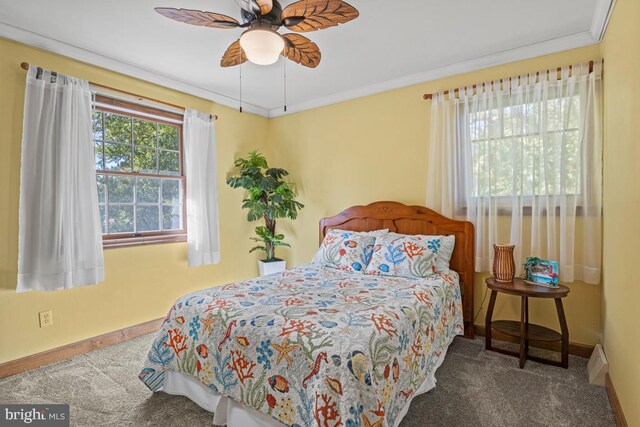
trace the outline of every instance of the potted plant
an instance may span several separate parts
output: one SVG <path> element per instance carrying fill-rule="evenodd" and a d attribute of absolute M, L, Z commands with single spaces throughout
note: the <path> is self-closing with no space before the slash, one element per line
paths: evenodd
<path fill-rule="evenodd" d="M 227 184 L 233 188 L 244 188 L 247 192 L 247 198 L 243 200 L 242 209 L 248 209 L 247 219 L 251 222 L 264 219 L 265 225 L 256 227 L 255 232 L 257 236 L 250 239 L 260 243 L 251 249 L 250 253 L 257 250 L 265 251 L 266 259 L 259 261 L 260 275 L 270 274 L 282 271 L 286 268 L 286 261 L 275 257 L 275 247 L 280 246 L 291 246 L 284 242 L 284 234 L 276 234 L 276 220 L 284 218 L 296 219 L 298 212 L 304 205 L 295 200 L 296 195 L 293 184 L 282 179 L 289 174 L 285 169 L 275 168 L 270 168 L 264 156 L 257 151 L 251 151 L 247 158 L 237 158 L 234 163 L 235 167 L 239 168 L 239 174 L 226 179 Z"/>

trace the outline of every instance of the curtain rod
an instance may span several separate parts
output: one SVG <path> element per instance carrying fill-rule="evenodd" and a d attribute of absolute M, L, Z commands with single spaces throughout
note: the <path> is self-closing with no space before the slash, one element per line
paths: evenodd
<path fill-rule="evenodd" d="M 459 94 L 459 89 L 458 88 L 451 90 L 447 90 L 443 92 L 446 95 L 452 92 L 455 94 Z M 432 99 L 433 93 L 423 94 L 423 99 L 427 100 Z M 594 61 L 589 61 L 589 72 L 593 72 L 594 65 Z M 475 90 L 479 86 L 485 85 L 483 84 L 485 83 L 476 85 L 476 84 L 472 85 L 472 89 Z M 513 78 L 511 77 L 507 79 L 500 79 L 499 82 L 502 83 L 506 80 L 510 81 Z M 562 73 L 562 67 L 557 67 L 557 73 Z M 540 72 L 536 72 L 536 76 L 540 76 Z M 571 71 L 573 67 L 570 64 L 569 69 Z M 604 63 L 604 60 L 601 61 Z"/>
<path fill-rule="evenodd" d="M 167 102 L 152 98 L 148 97 L 142 97 L 139 95 L 108 86 L 90 82 L 91 85 L 102 88 L 118 92 L 132 96 L 137 98 L 141 100 L 146 100 L 154 102 L 175 108 L 184 111 L 185 107 L 173 104 Z M 30 64 L 26 62 L 22 62 L 20 65 L 22 69 L 27 70 L 29 69 Z M 218 116 L 210 114 L 210 119 L 218 120 Z M 37 68 L 41 69 L 40 67 Z"/>

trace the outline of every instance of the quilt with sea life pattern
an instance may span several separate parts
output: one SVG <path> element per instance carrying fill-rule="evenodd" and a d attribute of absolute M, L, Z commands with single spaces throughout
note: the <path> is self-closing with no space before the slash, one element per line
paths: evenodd
<path fill-rule="evenodd" d="M 180 298 L 171 308 L 155 338 L 139 378 L 154 392 L 162 387 L 166 371 L 172 370 L 193 376 L 213 391 L 269 415 L 288 426 L 350 427 L 394 426 L 397 418 L 420 386 L 437 367 L 437 362 L 454 337 L 463 333 L 462 303 L 457 273 L 453 272 L 422 278 L 372 276 L 350 273 L 312 263 L 277 274 L 195 292 Z"/>

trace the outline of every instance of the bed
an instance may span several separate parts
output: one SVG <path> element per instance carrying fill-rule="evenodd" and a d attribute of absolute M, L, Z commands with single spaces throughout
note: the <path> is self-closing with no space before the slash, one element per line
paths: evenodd
<path fill-rule="evenodd" d="M 233 426 L 397 426 L 408 411 L 412 398 L 435 387 L 435 372 L 444 359 L 448 346 L 458 334 L 472 339 L 473 269 L 473 226 L 468 222 L 449 219 L 421 206 L 408 206 L 395 202 L 377 202 L 366 206 L 356 206 L 320 221 L 320 242 L 331 229 L 363 232 L 384 229 L 400 234 L 456 236 L 449 271 L 418 279 L 401 277 L 354 274 L 312 263 L 277 274 L 194 292 L 179 299 L 171 308 L 153 342 L 139 377 L 150 390 L 186 396 L 213 414 L 213 424 Z"/>

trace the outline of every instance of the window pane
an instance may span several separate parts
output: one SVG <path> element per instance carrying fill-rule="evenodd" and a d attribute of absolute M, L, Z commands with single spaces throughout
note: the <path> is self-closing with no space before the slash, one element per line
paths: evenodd
<path fill-rule="evenodd" d="M 134 149 L 134 170 L 139 172 L 146 173 L 157 173 L 157 150 L 152 148 L 137 147 L 137 145 Z"/>
<path fill-rule="evenodd" d="M 134 199 L 133 195 L 134 191 L 134 178 L 126 176 L 108 176 L 108 199 L 109 203 L 133 203 Z"/>
<path fill-rule="evenodd" d="M 487 108 L 472 112 L 468 116 L 468 123 L 472 180 L 471 195 L 482 197 L 496 197 L 516 195 L 530 196 L 535 195 L 574 194 L 578 194 L 582 191 L 581 186 L 582 169 L 580 151 L 579 131 L 580 101 L 579 97 L 559 97 L 557 91 L 549 94 L 549 99 L 514 105 L 509 105 L 497 110 Z"/>
<path fill-rule="evenodd" d="M 162 207 L 163 219 L 163 230 L 177 230 L 182 228 L 181 219 L 182 207 L 178 205 L 174 206 L 166 206 L 166 205 Z"/>
<path fill-rule="evenodd" d="M 115 233 L 134 232 L 133 216 L 133 205 L 110 205 L 108 209 L 109 223 L 109 233 Z"/>
<path fill-rule="evenodd" d="M 106 210 L 105 209 L 105 205 L 101 204 L 99 206 L 100 215 L 101 225 L 102 234 L 106 234 L 106 219 L 105 214 Z"/>
<path fill-rule="evenodd" d="M 159 147 L 164 149 L 175 150 L 177 151 L 179 148 L 179 136 L 178 127 L 169 125 L 162 124 L 158 124 L 158 137 Z"/>
<path fill-rule="evenodd" d="M 581 168 L 580 145 L 579 138 L 579 130 L 569 131 L 565 134 L 565 146 L 566 158 L 564 168 L 565 166 L 566 191 L 570 194 L 579 194 L 581 191 L 581 176 L 580 172 Z"/>
<path fill-rule="evenodd" d="M 105 141 L 127 144 L 131 144 L 131 119 L 132 118 L 116 114 L 104 112 Z"/>
<path fill-rule="evenodd" d="M 159 173 L 163 175 L 179 175 L 179 153 L 177 152 L 159 150 Z"/>
<path fill-rule="evenodd" d="M 569 115 L 569 120 L 568 127 L 574 129 L 578 129 L 580 126 L 580 99 L 578 96 L 574 96 L 569 103 L 570 103 L 569 107 L 572 109 Z"/>
<path fill-rule="evenodd" d="M 138 178 L 136 185 L 136 199 L 137 203 L 159 203 L 160 183 L 160 179 L 154 178 Z"/>
<path fill-rule="evenodd" d="M 98 198 L 98 202 L 101 203 L 105 203 L 106 177 L 102 174 L 98 174 L 96 177 L 97 186 Z"/>
<path fill-rule="evenodd" d="M 93 112 L 92 123 L 93 121 L 93 139 L 96 140 L 102 140 L 103 138 L 103 127 L 102 120 L 103 112 L 97 110 Z"/>
<path fill-rule="evenodd" d="M 153 175 L 170 175 L 178 177 L 181 173 L 180 142 L 180 126 L 158 122 L 147 118 L 139 118 L 127 113 L 113 112 L 97 109 L 92 112 L 92 127 L 95 155 L 97 192 L 102 230 L 102 234 L 132 233 L 182 229 L 184 225 L 182 179 L 155 177 Z"/>
<path fill-rule="evenodd" d="M 181 196 L 180 198 L 181 190 L 181 181 L 176 179 L 162 179 L 162 203 L 176 205 L 181 203 Z"/>
<path fill-rule="evenodd" d="M 133 119 L 134 131 L 134 144 L 136 145 L 150 147 L 156 147 L 156 123 L 143 120 Z"/>
<path fill-rule="evenodd" d="M 131 171 L 132 163 L 132 159 L 131 147 L 125 145 L 105 143 L 104 145 L 105 159 L 105 170 L 126 171 Z"/>
<path fill-rule="evenodd" d="M 96 170 L 104 170 L 104 160 L 103 143 L 99 141 L 95 141 L 94 146 L 95 160 L 96 166 Z"/>
<path fill-rule="evenodd" d="M 138 232 L 149 231 L 156 231 L 160 229 L 159 224 L 159 206 L 136 206 L 136 229 Z"/>

